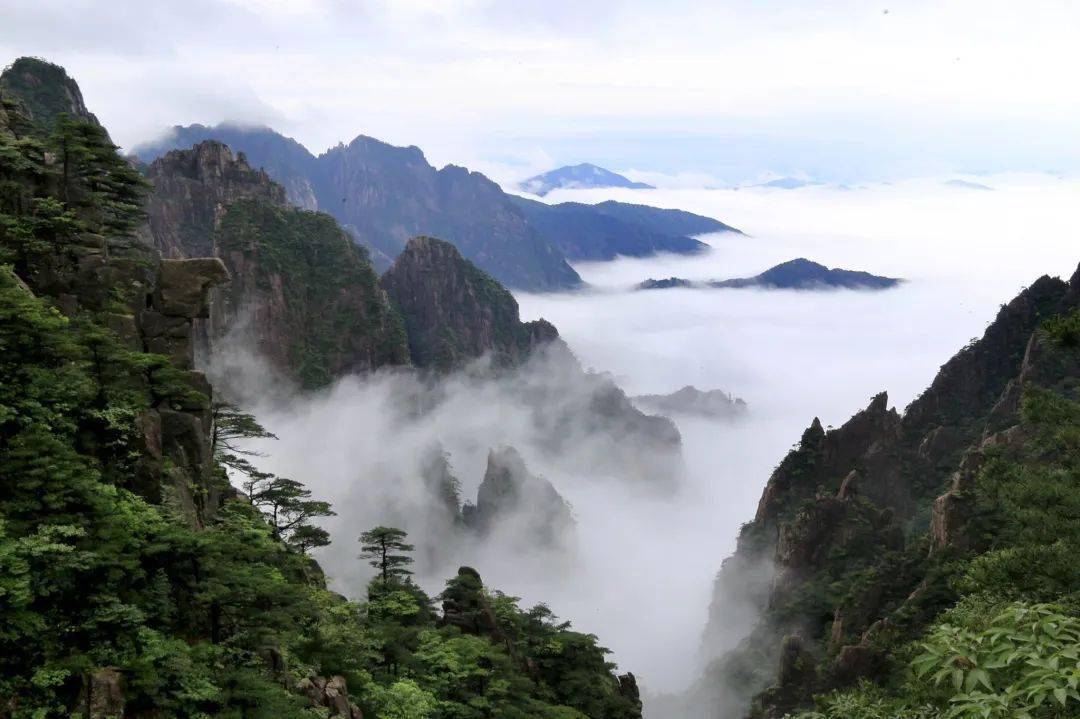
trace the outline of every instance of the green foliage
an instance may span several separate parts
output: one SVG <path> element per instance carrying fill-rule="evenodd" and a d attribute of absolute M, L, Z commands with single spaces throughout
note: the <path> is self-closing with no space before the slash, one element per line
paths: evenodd
<path fill-rule="evenodd" d="M 260 200 L 243 200 L 230 205 L 220 223 L 217 241 L 223 252 L 242 252 L 255 272 L 255 284 L 264 292 L 279 293 L 289 334 L 283 338 L 288 347 L 290 365 L 303 386 L 312 389 L 330 384 L 344 355 L 369 356 L 372 366 L 407 363 L 408 355 L 404 324 L 378 287 L 378 278 L 362 251 L 329 215 L 282 207 Z M 370 342 L 370 346 L 347 349 L 356 342 Z M 226 292 L 245 291 L 238 284 Z"/>
<path fill-rule="evenodd" d="M 1080 694 L 1076 691 L 1080 678 L 1080 619 L 1061 613 L 1061 608 L 1053 605 L 1031 605 L 1013 602 L 986 622 L 973 621 L 966 624 L 941 623 L 935 627 L 923 645 L 923 652 L 911 663 L 917 676 L 938 686 L 944 683 L 951 687 L 948 717 L 990 719 L 1074 716 L 1080 709 Z"/>
<path fill-rule="evenodd" d="M 370 565 L 378 570 L 382 582 L 401 581 L 412 573 L 407 566 L 414 561 L 408 553 L 414 551 L 414 546 L 405 542 L 407 535 L 405 531 L 395 528 L 379 526 L 362 533 L 359 539 L 362 550 L 359 558 L 368 560 Z"/>

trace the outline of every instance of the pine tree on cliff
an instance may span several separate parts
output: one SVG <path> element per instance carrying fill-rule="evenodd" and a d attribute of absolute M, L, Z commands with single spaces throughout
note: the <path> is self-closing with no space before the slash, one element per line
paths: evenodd
<path fill-rule="evenodd" d="M 407 553 L 414 551 L 414 546 L 405 542 L 408 534 L 403 530 L 391 527 L 379 526 L 361 534 L 360 540 L 362 547 L 360 558 L 369 560 L 369 564 L 379 570 L 380 577 L 384 583 L 393 580 L 402 580 L 413 573 L 406 567 L 414 561 Z"/>

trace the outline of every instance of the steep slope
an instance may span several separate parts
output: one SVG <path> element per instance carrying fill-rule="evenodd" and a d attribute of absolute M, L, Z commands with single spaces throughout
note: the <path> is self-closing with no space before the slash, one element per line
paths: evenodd
<path fill-rule="evenodd" d="M 1043 276 L 1001 310 L 983 335 L 944 365 L 929 388 L 900 415 L 888 409 L 884 393 L 839 429 L 825 431 L 816 419 L 770 477 L 754 519 L 741 529 L 735 554 L 724 563 L 717 580 L 704 648 L 718 658 L 695 691 L 696 717 L 778 716 L 808 704 L 813 693 L 849 685 L 861 678 L 880 679 L 904 667 L 890 664 L 889 653 L 902 650 L 958 598 L 959 576 L 992 544 L 986 536 L 1009 537 L 1010 527 L 1027 521 L 979 498 L 999 481 L 986 473 L 1000 454 L 1024 457 L 1031 467 L 1061 457 L 1062 441 L 1048 454 L 1034 443 L 1041 420 L 1025 402 L 1075 403 L 1080 359 L 1066 341 L 1052 345 L 1046 327 L 1066 327 L 1058 332 L 1067 338 L 1080 306 L 1080 269 L 1069 283 Z M 736 648 L 730 638 L 733 619 L 748 620 L 761 610 L 751 631 Z M 1042 550 L 1070 533 L 1054 532 L 1046 542 Z M 1066 413 L 1056 431 L 1072 432 Z M 1029 573 L 1019 584 L 1047 581 Z M 1061 598 L 1043 591 L 1043 601 Z"/>
<path fill-rule="evenodd" d="M 536 195 L 543 196 L 556 189 L 622 188 L 635 189 L 654 189 L 649 184 L 631 181 L 626 177 L 589 163 L 582 163 L 577 165 L 560 167 L 530 178 L 521 183 L 521 189 Z"/>
<path fill-rule="evenodd" d="M 153 243 L 167 256 L 216 256 L 224 260 L 234 280 L 214 294 L 215 314 L 206 329 L 212 350 L 232 331 L 238 343 L 248 343 L 275 366 L 307 387 L 318 387 L 347 372 L 370 370 L 384 365 L 407 364 L 409 358 L 402 322 L 386 297 L 367 258 L 330 216 L 296 209 L 285 203 L 285 191 L 263 172 L 252 170 L 242 155 L 234 158 L 229 148 L 209 140 L 189 150 L 174 151 L 155 161 L 146 172 L 156 190 L 147 205 L 148 225 Z"/>
<path fill-rule="evenodd" d="M 176 129 L 161 143 L 139 147 L 135 152 L 145 159 L 158 157 L 170 149 L 189 146 L 190 142 L 218 138 L 242 153 L 287 188 L 290 200 L 304 207 L 317 208 L 334 216 L 360 243 L 370 248 L 378 261 L 387 264 L 403 249 L 409 237 L 423 234 L 439 236 L 454 244 L 465 256 L 508 286 L 536 291 L 578 287 L 580 279 L 556 248 L 546 241 L 495 183 L 480 174 L 451 165 L 436 171 L 417 147 L 396 147 L 362 135 L 315 158 L 295 142 L 266 129 L 251 129 L 225 125 L 212 128 L 197 126 Z"/>

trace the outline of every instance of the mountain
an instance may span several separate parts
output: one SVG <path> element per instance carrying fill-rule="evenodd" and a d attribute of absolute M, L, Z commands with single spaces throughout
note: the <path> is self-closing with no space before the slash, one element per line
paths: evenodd
<path fill-rule="evenodd" d="M 154 174 L 172 194 L 159 209 L 158 226 L 170 217 L 212 230 L 209 247 L 227 247 L 233 277 L 218 257 L 162 258 L 148 237 L 141 208 L 154 188 L 118 153 L 102 127 L 85 118 L 46 127 L 23 112 L 29 104 L 5 92 L 0 99 L 0 310 L 0 417 L 0 714 L 10 716 L 282 718 L 424 716 L 581 717 L 642 719 L 635 676 L 617 673 L 595 636 L 573 630 L 543 605 L 526 611 L 515 598 L 485 586 L 475 570 L 461 568 L 436 601 L 403 572 L 412 550 L 403 531 L 380 526 L 367 531 L 376 575 L 356 602 L 329 590 L 325 573 L 309 552 L 330 540 L 316 522 L 334 513 L 301 482 L 258 471 L 247 458 L 258 456 L 234 443 L 271 436 L 252 416 L 222 401 L 208 377 L 192 369 L 197 322 L 214 317 L 213 287 L 253 276 L 271 298 L 281 290 L 273 262 L 306 262 L 305 247 L 327 258 L 327 271 L 367 270 L 356 283 L 370 287 L 371 268 L 330 217 L 279 205 L 280 192 L 218 144 L 165 158 Z M 173 251 L 206 239 L 181 230 L 163 232 Z M 212 205 L 220 190 L 235 195 L 227 206 Z M 230 486 L 231 471 L 246 491 Z"/>
<path fill-rule="evenodd" d="M 635 404 L 643 406 L 650 411 L 657 412 L 661 414 L 678 413 L 720 418 L 736 418 L 746 414 L 747 406 L 744 401 L 720 390 L 702 391 L 693 386 L 688 385 L 672 393 L 664 395 L 640 395 L 633 398 Z"/>
<path fill-rule="evenodd" d="M 584 163 L 572 166 L 564 166 L 530 178 L 520 183 L 522 190 L 542 197 L 555 189 L 623 188 L 636 189 L 655 189 L 646 183 L 634 182 L 623 176 L 592 164 Z"/>
<path fill-rule="evenodd" d="M 754 277 L 708 282 L 708 286 L 718 288 L 734 288 L 757 287 L 769 289 L 789 289 L 808 290 L 830 288 L 868 289 L 886 289 L 897 285 L 903 280 L 873 275 L 865 272 L 840 269 L 830 269 L 823 265 L 802 258 L 798 258 L 775 266 Z"/>
<path fill-rule="evenodd" d="M 791 177 L 784 177 L 751 186 L 753 187 L 774 188 L 787 190 L 798 189 L 811 186 L 818 186 L 824 183 Z"/>
<path fill-rule="evenodd" d="M 512 195 L 513 200 L 540 231 L 571 260 L 609 260 L 619 256 L 647 256 L 662 252 L 692 254 L 708 250 L 708 245 L 685 235 L 737 230 L 714 219 L 678 210 L 669 210 L 611 201 L 590 205 L 570 202 L 553 205 Z"/>
<path fill-rule="evenodd" d="M 981 183 L 973 182 L 961 179 L 951 179 L 944 183 L 946 186 L 972 190 L 989 191 L 993 191 L 994 188 Z"/>
<path fill-rule="evenodd" d="M 165 141 L 136 148 L 136 154 L 145 161 L 158 157 L 172 149 L 185 148 L 209 139 L 223 141 L 286 188 L 290 201 L 302 207 L 324 211 L 335 217 L 354 238 L 369 249 L 377 265 L 385 268 L 401 251 L 410 237 L 420 235 L 440 236 L 455 245 L 465 256 L 509 287 L 530 290 L 551 290 L 578 287 L 582 281 L 557 249 L 547 241 L 497 185 L 479 173 L 450 165 L 438 171 L 428 163 L 418 147 L 396 147 L 362 135 L 317 157 L 297 143 L 266 128 L 194 125 L 174 128 Z"/>
<path fill-rule="evenodd" d="M 466 504 L 463 510 L 465 524 L 483 534 L 499 531 L 511 535 L 513 539 L 528 548 L 546 548 L 555 547 L 566 541 L 575 524 L 569 505 L 546 479 L 531 474 L 517 450 L 512 447 L 502 447 L 489 452 L 485 474 L 478 490 L 476 505 Z"/>
<path fill-rule="evenodd" d="M 437 239 L 423 236 L 410 239 L 405 248 L 382 278 L 381 284 L 404 317 L 412 359 L 417 366 L 445 371 L 460 367 L 469 361 L 489 353 L 497 365 L 515 365 L 523 362 L 534 345 L 558 339 L 555 328 L 543 320 L 526 323 L 520 322 L 517 303 L 512 294 L 492 278 L 463 257 L 452 244 Z"/>
<path fill-rule="evenodd" d="M 702 283 L 676 277 L 670 277 L 661 279 L 647 278 L 634 287 L 638 290 L 647 290 L 664 289 L 701 287 Z"/>
<path fill-rule="evenodd" d="M 1068 282 L 1042 276 L 1001 309 L 983 335 L 945 363 L 927 390 L 899 414 L 883 392 L 841 427 L 826 430 L 816 418 L 769 478 L 752 521 L 742 526 L 734 555 L 722 562 L 703 646 L 713 661 L 684 706 L 669 709 L 687 717 L 780 717 L 816 706 L 827 716 L 871 717 L 871 707 L 885 716 L 939 716 L 967 701 L 974 714 L 989 706 L 1003 706 L 1001 717 L 1035 712 L 1033 695 L 1010 696 L 1016 682 L 1066 682 L 1064 673 L 1051 670 L 1055 677 L 992 662 L 992 656 L 1024 646 L 1036 668 L 1059 648 L 1037 647 L 1027 636 L 1040 621 L 1068 627 L 1069 637 L 1080 635 L 1074 609 L 1080 580 L 1073 557 L 1080 548 L 1080 524 L 1075 523 L 1078 439 L 1080 433 L 1080 267 Z M 1053 647 L 1064 647 L 1075 641 L 1060 634 Z M 738 624 L 749 628 L 742 637 L 731 630 Z M 951 681 L 937 684 L 935 672 Z"/>
<path fill-rule="evenodd" d="M 100 126 L 98 119 L 87 109 L 79 85 L 59 66 L 38 58 L 22 57 L 5 68 L 0 78 L 0 98 L 17 100 L 20 106 L 20 114 L 44 132 L 52 130 L 57 118 L 63 114 L 74 120 Z"/>
<path fill-rule="evenodd" d="M 284 189 L 260 170 L 252 170 L 243 155 L 236 156 L 222 143 L 207 141 L 187 150 L 171 151 L 151 164 L 145 173 L 155 189 L 146 206 L 150 240 L 166 257 L 221 257 L 234 280 L 214 293 L 214 316 L 205 324 L 206 340 L 215 351 L 226 343 L 251 346 L 277 370 L 310 388 L 322 386 L 343 374 L 410 362 L 404 326 L 398 311 L 392 306 L 364 252 L 328 215 L 297 209 L 286 202 Z"/>

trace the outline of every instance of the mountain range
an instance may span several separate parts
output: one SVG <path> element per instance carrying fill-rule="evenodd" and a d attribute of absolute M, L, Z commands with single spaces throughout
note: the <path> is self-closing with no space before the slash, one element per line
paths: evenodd
<path fill-rule="evenodd" d="M 377 270 L 385 270 L 413 235 L 432 235 L 450 242 L 468 259 L 509 287 L 533 291 L 571 289 L 581 285 L 581 280 L 566 259 L 609 259 L 618 255 L 642 256 L 656 252 L 699 252 L 704 246 L 685 234 L 730 229 L 723 223 L 696 215 L 608 202 L 604 208 L 534 205 L 506 193 L 484 175 L 451 164 L 439 170 L 430 165 L 418 147 L 397 147 L 363 135 L 315 156 L 297 142 L 269 129 L 224 124 L 213 127 L 194 125 L 173 128 L 164 140 L 134 148 L 140 161 L 149 163 L 173 149 L 186 149 L 207 139 L 224 143 L 285 188 L 287 200 L 298 207 L 330 213 L 368 251 Z"/>
<path fill-rule="evenodd" d="M 521 182 L 520 187 L 523 191 L 542 197 L 556 189 L 583 189 L 606 188 L 655 189 L 646 183 L 632 181 L 621 175 L 589 163 L 582 163 L 577 165 L 561 167 L 535 176 Z"/>

